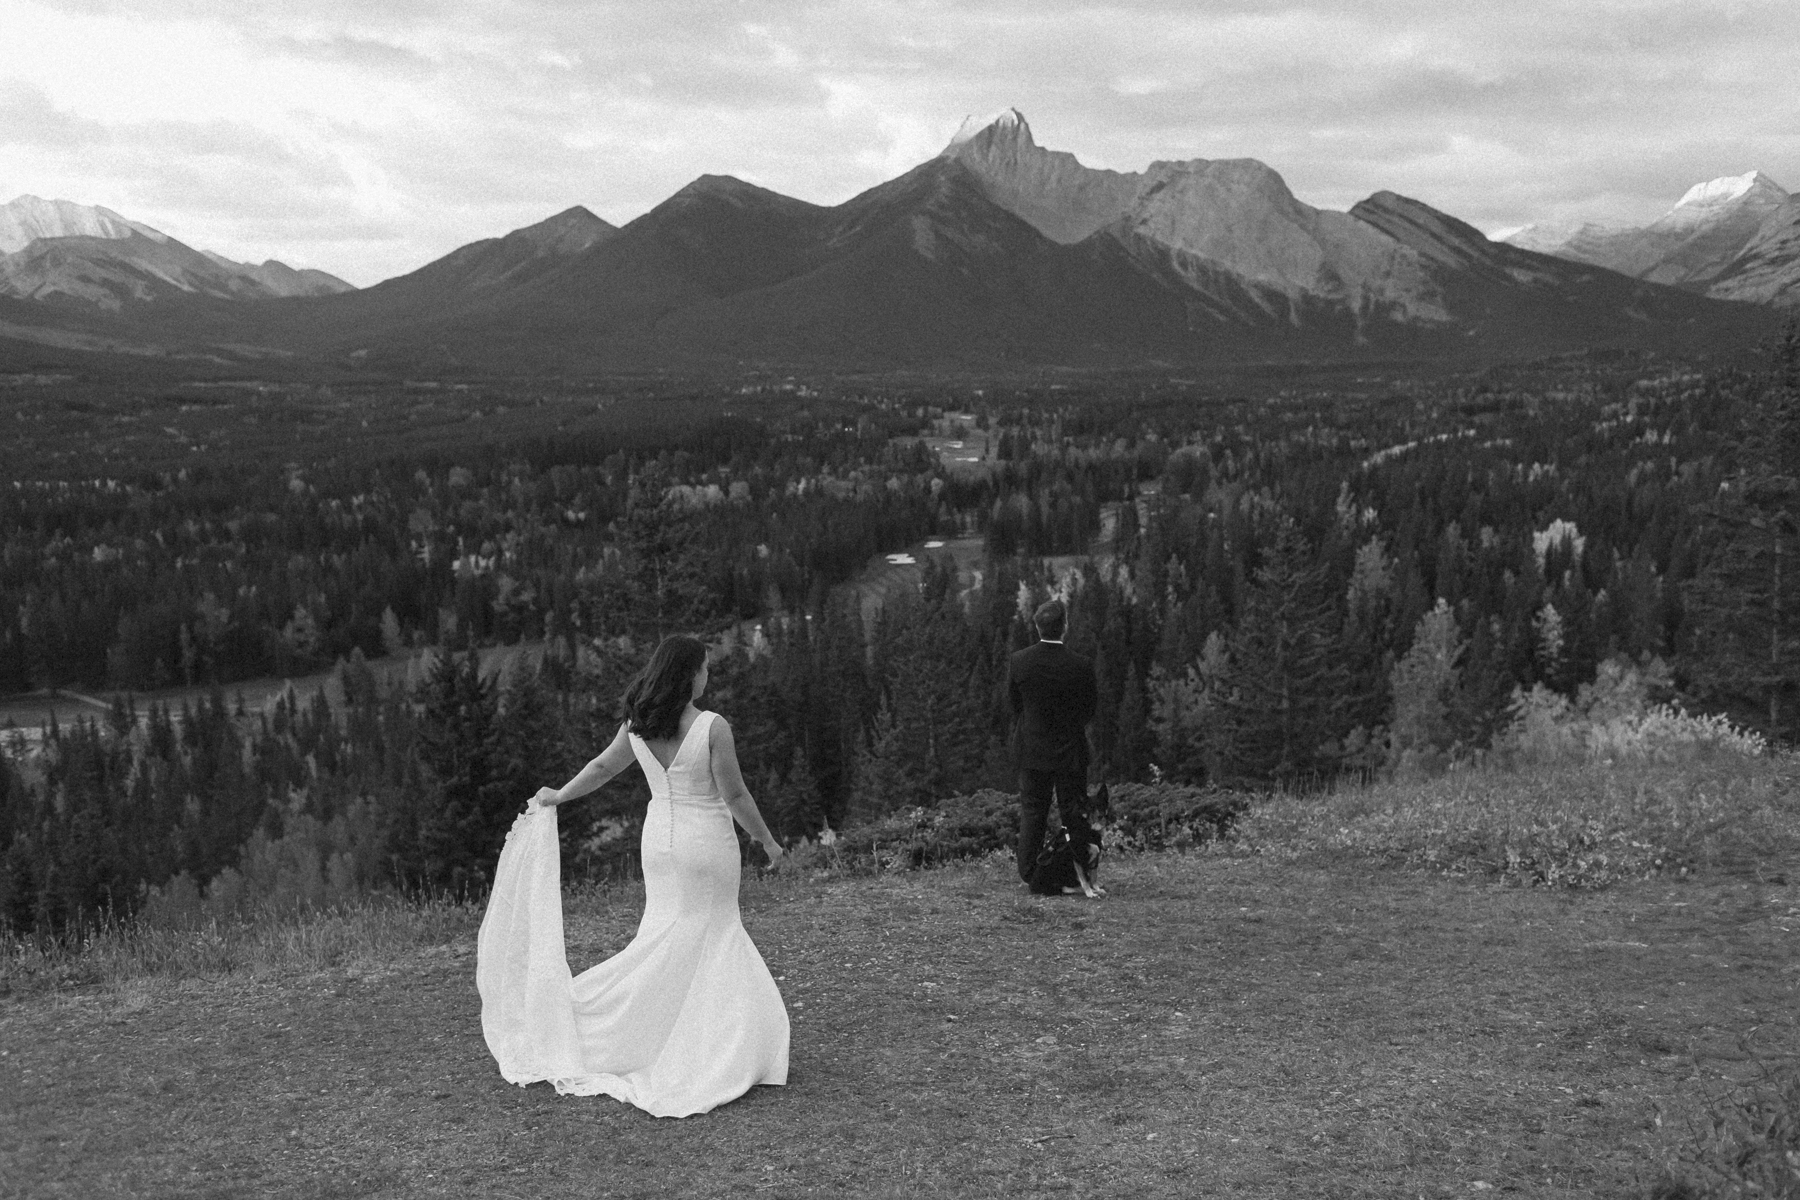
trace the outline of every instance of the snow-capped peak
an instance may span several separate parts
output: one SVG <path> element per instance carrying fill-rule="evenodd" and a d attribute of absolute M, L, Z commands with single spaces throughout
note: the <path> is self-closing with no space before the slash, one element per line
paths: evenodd
<path fill-rule="evenodd" d="M 1030 129 L 1025 117 L 1019 110 L 1012 106 L 998 113 L 982 117 L 972 116 L 966 117 L 946 148 L 946 153 L 971 140 L 992 127 L 996 132 L 1015 136 L 1022 134 L 1026 139 L 1030 140 Z"/>
<path fill-rule="evenodd" d="M 11 253 L 23 248 L 35 239 L 80 236 L 120 239 L 128 238 L 137 233 L 159 242 L 167 241 L 166 235 L 103 207 L 81 205 L 67 200 L 46 200 L 33 195 L 22 195 L 0 207 L 0 253 Z"/>
<path fill-rule="evenodd" d="M 1703 206 L 1710 207 L 1724 204 L 1740 199 L 1754 190 L 1768 191 L 1777 198 L 1785 198 L 1786 191 L 1757 169 L 1742 175 L 1721 177 L 1692 186 L 1677 203 L 1676 208 Z"/>

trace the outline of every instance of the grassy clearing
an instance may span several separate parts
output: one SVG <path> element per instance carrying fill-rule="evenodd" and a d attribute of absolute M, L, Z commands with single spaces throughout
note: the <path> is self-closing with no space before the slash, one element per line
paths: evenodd
<path fill-rule="evenodd" d="M 315 918 L 259 940 L 244 929 L 221 957 L 151 939 L 102 954 L 87 986 L 32 987 L 0 1003 L 0 1194 L 40 1196 L 810 1196 L 1450 1196 L 1490 1187 L 1536 1197 L 1644 1195 L 1722 1096 L 1799 1053 L 1800 887 L 1706 872 L 1582 893 L 1417 871 L 1225 851 L 1142 855 L 1110 865 L 1105 902 L 1026 898 L 1004 862 L 872 875 L 805 874 L 746 883 L 745 920 L 778 977 L 794 1018 L 793 1077 L 699 1119 L 661 1123 L 623 1105 L 506 1086 L 481 1043 L 473 981 L 472 909 Z M 627 886 L 570 896 L 566 926 L 576 967 L 610 954 L 631 936 L 642 897 Z"/>
<path fill-rule="evenodd" d="M 332 913 L 176 930 L 131 925 L 100 931 L 81 948 L 0 953 L 0 1196 L 727 1196 L 1445 1196 L 1495 1190 L 1535 1196 L 1720 1198 L 1800 1184 L 1800 823 L 1791 760 L 1725 760 L 1464 775 L 1256 804 L 1225 843 L 1113 859 L 1104 903 L 1025 897 L 1003 855 L 930 871 L 816 870 L 746 882 L 745 920 L 779 978 L 795 1023 L 792 1078 L 699 1119 L 661 1123 L 622 1105 L 506 1086 L 482 1045 L 472 973 L 477 906 L 370 902 Z M 635 929 L 642 892 L 626 884 L 568 896 L 569 959 L 578 969 L 619 949 Z"/>
<path fill-rule="evenodd" d="M 926 538 L 897 552 L 913 558 L 912 563 L 894 563 L 888 554 L 873 555 L 856 577 L 841 586 L 856 597 L 861 617 L 865 624 L 872 623 L 881 608 L 900 594 L 916 594 L 923 575 L 923 562 L 927 557 L 949 555 L 956 565 L 959 587 L 968 587 L 985 559 L 984 541 L 978 536 Z M 927 548 L 932 541 L 942 544 Z"/>

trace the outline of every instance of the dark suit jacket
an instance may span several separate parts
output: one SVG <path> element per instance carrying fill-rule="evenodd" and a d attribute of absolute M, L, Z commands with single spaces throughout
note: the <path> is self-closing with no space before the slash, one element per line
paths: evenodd
<path fill-rule="evenodd" d="M 1059 644 L 1040 642 L 1014 653 L 1009 661 L 1008 686 L 1014 721 L 1014 747 L 1020 769 L 1086 773 L 1089 762 L 1089 750 L 1085 731 L 1097 708 L 1097 690 L 1092 663 Z"/>

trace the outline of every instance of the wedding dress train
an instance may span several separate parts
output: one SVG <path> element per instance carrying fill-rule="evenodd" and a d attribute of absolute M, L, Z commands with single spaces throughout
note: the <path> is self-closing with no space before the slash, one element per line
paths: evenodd
<path fill-rule="evenodd" d="M 571 979 L 564 948 L 556 810 L 532 805 L 508 834 L 478 938 L 477 980 L 485 1039 L 507 1081 L 522 1085 L 548 1079 L 560 1094 L 610 1095 L 658 1116 L 680 1117 L 707 1111 L 761 1084 L 786 1083 L 790 1024 L 778 988 L 740 921 L 738 899 L 741 865 L 732 819 L 711 773 L 708 730 L 715 715 L 704 712 L 694 721 L 666 771 L 639 737 L 629 739 L 653 790 L 641 837 L 646 907 L 633 941 L 617 954 Z"/>

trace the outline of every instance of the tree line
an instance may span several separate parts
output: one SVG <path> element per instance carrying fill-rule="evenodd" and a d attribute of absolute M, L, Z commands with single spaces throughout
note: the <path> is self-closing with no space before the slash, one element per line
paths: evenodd
<path fill-rule="evenodd" d="M 729 446 L 767 472 L 708 476 L 671 457 L 607 460 L 471 469 L 460 484 L 421 465 L 419 489 L 463 533 L 506 513 L 588 504 L 611 515 L 600 531 L 569 522 L 535 551 L 545 650 L 536 668 L 497 681 L 478 672 L 472 647 L 503 637 L 492 595 L 440 608 L 430 660 L 418 687 L 380 681 L 353 640 L 338 671 L 344 705 L 283 700 L 270 714 L 236 714 L 222 690 L 186 712 L 158 708 L 48 732 L 41 752 L 0 760 L 0 911 L 14 930 L 70 928 L 100 910 L 129 911 L 155 888 L 306 898 L 373 886 L 479 892 L 512 814 L 537 785 L 560 782 L 612 736 L 617 693 L 661 631 L 734 625 L 707 701 L 732 720 L 749 784 L 779 834 L 790 839 L 877 822 L 898 809 L 1011 782 L 1006 656 L 1029 642 L 1028 613 L 1052 593 L 1070 602 L 1072 645 L 1095 659 L 1102 699 L 1093 732 L 1097 773 L 1119 780 L 1305 787 L 1342 776 L 1429 769 L 1487 750 L 1535 688 L 1572 698 L 1602 675 L 1727 715 L 1782 742 L 1800 731 L 1794 464 L 1800 463 L 1800 385 L 1791 335 L 1765 371 L 1666 371 L 1624 382 L 1573 378 L 1525 388 L 1501 375 L 1436 394 L 1351 397 L 1337 410 L 1313 397 L 1200 405 L 1153 397 L 993 396 L 977 415 L 1005 435 L 1005 453 L 975 470 L 945 470 L 913 438 L 935 414 L 896 406 L 839 426 L 822 444 L 744 433 Z M 870 554 L 956 529 L 983 533 L 988 555 L 974 573 L 927 555 L 918 588 L 885 600 L 866 624 L 857 592 L 834 586 Z M 569 872 L 605 872 L 629 865 L 644 792 L 635 781 L 564 812 Z"/>

